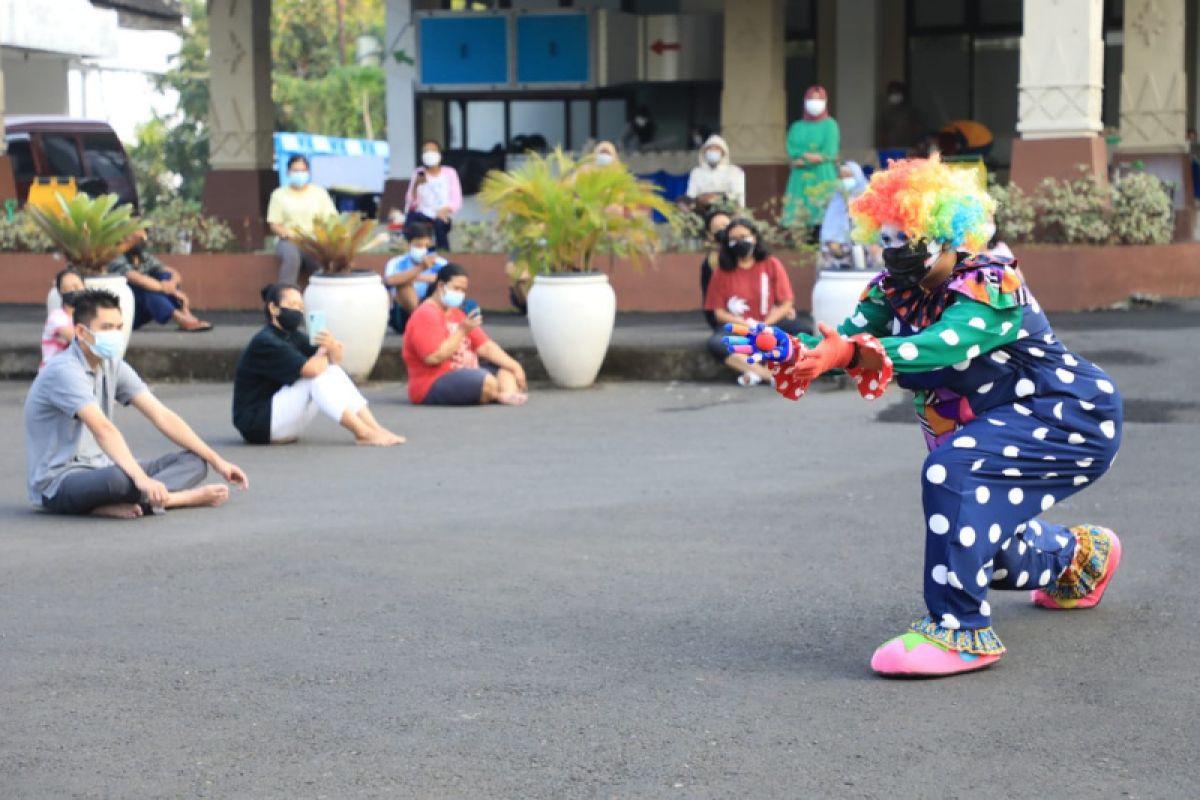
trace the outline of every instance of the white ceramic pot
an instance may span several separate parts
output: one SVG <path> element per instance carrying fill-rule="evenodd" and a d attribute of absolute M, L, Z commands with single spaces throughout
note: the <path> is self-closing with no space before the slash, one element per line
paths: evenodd
<path fill-rule="evenodd" d="M 105 290 L 117 296 L 120 306 L 123 320 L 122 329 L 124 338 L 121 353 L 122 357 L 127 348 L 132 333 L 135 313 L 135 303 L 133 294 L 125 277 L 121 275 L 105 275 L 84 276 L 85 287 Z M 47 297 L 46 305 L 47 313 L 62 307 L 62 300 L 56 287 L 52 286 Z"/>
<path fill-rule="evenodd" d="M 528 296 L 528 319 L 539 356 L 552 380 L 563 388 L 583 388 L 593 384 L 605 357 L 615 323 L 616 297 L 606 275 L 600 273 L 537 275 Z"/>
<path fill-rule="evenodd" d="M 863 292 L 877 273 L 869 270 L 823 270 L 818 273 L 818 278 L 813 287 L 811 307 L 815 334 L 817 322 L 822 322 L 835 327 L 853 314 Z"/>
<path fill-rule="evenodd" d="M 327 327 L 331 334 L 345 346 L 342 368 L 356 381 L 366 380 L 378 359 L 386 333 L 389 304 L 388 294 L 379 275 L 369 271 L 358 271 L 347 274 L 314 274 L 304 292 L 306 311 L 320 311 L 324 313 Z"/>

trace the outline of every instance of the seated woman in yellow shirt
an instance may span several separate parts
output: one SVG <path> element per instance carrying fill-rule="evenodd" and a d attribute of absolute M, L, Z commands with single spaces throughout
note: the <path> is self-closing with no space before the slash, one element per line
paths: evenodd
<path fill-rule="evenodd" d="M 295 284 L 299 282 L 301 269 L 308 273 L 320 270 L 320 266 L 312 257 L 302 251 L 292 240 L 296 233 L 311 233 L 315 219 L 337 214 L 337 210 L 327 191 L 322 187 L 311 184 L 308 160 L 303 155 L 292 155 L 287 162 L 287 183 L 272 192 L 268 206 L 267 221 L 271 230 L 277 237 L 276 254 L 280 260 L 279 280 L 283 283 Z"/>

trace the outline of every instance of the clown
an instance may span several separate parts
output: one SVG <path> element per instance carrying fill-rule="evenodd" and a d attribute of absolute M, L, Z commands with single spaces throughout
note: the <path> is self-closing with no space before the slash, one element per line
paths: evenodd
<path fill-rule="evenodd" d="M 1062 346 L 1013 261 L 978 255 L 989 238 L 994 202 L 978 185 L 973 174 L 943 165 L 936 158 L 899 161 L 872 177 L 868 190 L 850 205 L 859 241 L 881 241 L 886 269 L 871 282 L 854 313 L 835 330 L 822 324 L 820 337 L 794 337 L 764 326 L 729 326 L 728 348 L 768 364 L 780 394 L 797 401 L 814 378 L 831 369 L 846 369 L 865 399 L 877 399 L 892 381 L 915 393 L 914 405 L 929 451 L 921 470 L 925 558 L 923 574 L 926 614 L 876 650 L 870 664 L 877 673 L 890 676 L 947 675 L 981 669 L 999 661 L 1006 649 L 992 627 L 988 589 L 1030 591 L 1033 604 L 1049 609 L 1083 609 L 1098 604 L 1121 558 L 1121 543 L 1111 530 L 1088 524 L 1065 527 L 1036 517 L 1100 478 L 1112 464 L 1121 438 L 1122 403 L 1112 380 L 1100 369 Z"/>

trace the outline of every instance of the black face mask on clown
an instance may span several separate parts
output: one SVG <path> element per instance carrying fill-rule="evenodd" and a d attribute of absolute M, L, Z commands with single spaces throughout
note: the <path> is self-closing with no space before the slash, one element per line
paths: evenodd
<path fill-rule="evenodd" d="M 927 275 L 941 253 L 943 247 L 937 241 L 931 244 L 924 240 L 912 241 L 906 234 L 891 226 L 885 226 L 881 232 L 881 242 L 883 246 L 883 260 L 891 281 L 897 288 L 908 289 L 917 286 Z"/>

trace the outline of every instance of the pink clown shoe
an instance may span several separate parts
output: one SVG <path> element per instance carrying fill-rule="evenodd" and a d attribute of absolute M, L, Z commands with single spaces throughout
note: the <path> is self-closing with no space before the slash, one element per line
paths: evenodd
<path fill-rule="evenodd" d="M 890 640 L 879 647 L 872 656 L 871 667 L 878 674 L 889 677 L 930 677 L 945 676 L 984 669 L 1000 660 L 1003 653 L 975 654 L 949 648 L 915 631 L 909 631 Z"/>
<path fill-rule="evenodd" d="M 1077 552 L 1072 564 L 1057 580 L 1055 584 L 1045 589 L 1036 589 L 1031 592 L 1031 600 L 1035 605 L 1052 610 L 1083 609 L 1098 605 L 1120 562 L 1122 551 L 1120 540 L 1112 530 L 1095 526 L 1087 525 L 1071 528 L 1077 539 Z"/>

